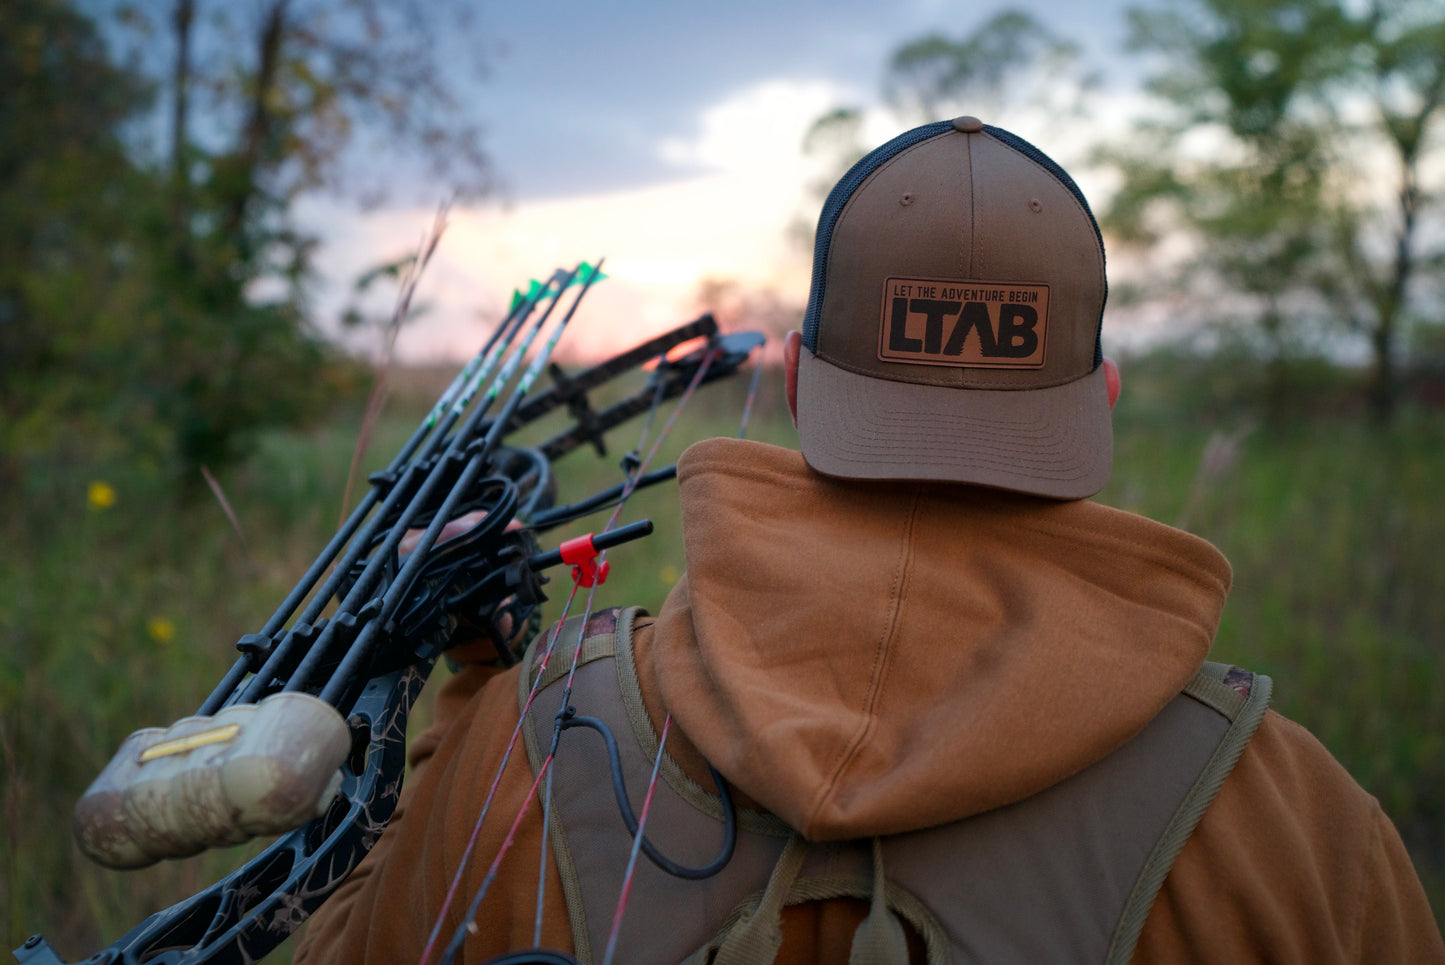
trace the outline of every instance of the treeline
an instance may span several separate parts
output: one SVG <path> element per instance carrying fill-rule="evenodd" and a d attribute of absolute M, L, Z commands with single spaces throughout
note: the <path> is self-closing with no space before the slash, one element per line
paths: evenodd
<path fill-rule="evenodd" d="M 35 458 L 137 458 L 188 481 L 239 458 L 262 428 L 303 420 L 355 386 L 364 374 L 328 346 L 311 324 L 312 258 L 319 241 L 296 225 L 291 205 L 305 191 L 336 189 L 375 193 L 378 185 L 345 180 L 340 162 L 346 147 L 369 133 L 467 191 L 485 190 L 487 173 L 478 138 L 433 65 L 432 36 L 465 5 L 394 3 L 369 0 L 345 4 L 288 0 L 242 5 L 176 0 L 166 5 L 58 0 L 9 0 L 0 11 L 0 233 L 0 484 L 18 482 Z"/>
<path fill-rule="evenodd" d="M 1168 0 L 1128 8 L 1127 70 L 1142 72 L 1146 103 L 1127 127 L 1119 125 L 1119 103 L 1077 44 L 1026 13 L 1006 10 L 964 36 L 933 31 L 895 49 L 880 85 L 881 110 L 899 127 L 969 112 L 1036 141 L 1072 172 L 1089 174 L 1114 190 L 1091 194 L 1115 260 L 1111 266 L 1111 307 L 1127 309 L 1147 306 L 1175 338 L 1192 337 L 1203 351 L 1232 350 L 1265 361 L 1269 378 L 1262 415 L 1293 411 L 1299 367 L 1314 368 L 1323 360 L 1364 359 L 1369 371 L 1363 395 L 1377 422 L 1389 422 L 1422 372 L 1437 386 L 1445 379 L 1445 81 L 1445 7 L 1433 0 L 1354 4 L 1345 0 Z M 819 118 L 808 135 L 809 148 L 841 168 L 872 146 L 860 135 L 880 109 L 843 104 Z"/>

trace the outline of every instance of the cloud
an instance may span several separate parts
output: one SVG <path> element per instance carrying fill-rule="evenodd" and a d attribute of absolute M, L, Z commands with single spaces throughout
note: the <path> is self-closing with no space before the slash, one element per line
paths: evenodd
<path fill-rule="evenodd" d="M 673 137 L 662 140 L 658 151 L 664 160 L 680 166 L 697 166 L 706 170 L 737 174 L 757 174 L 771 170 L 781 177 L 798 176 L 807 166 L 801 154 L 801 141 L 812 121 L 836 103 L 839 95 L 835 85 L 821 81 L 770 80 L 747 88 L 704 112 L 698 134 L 688 139 Z"/>
<path fill-rule="evenodd" d="M 788 240 L 788 225 L 807 204 L 806 185 L 814 170 L 799 148 L 807 126 L 833 102 L 834 90 L 822 82 L 770 81 L 741 90 L 702 112 L 696 136 L 661 140 L 655 150 L 667 161 L 706 170 L 699 176 L 624 190 L 515 204 L 504 209 L 486 205 L 452 211 L 449 228 L 418 292 L 431 311 L 406 329 L 398 343 L 398 357 L 413 361 L 462 358 L 472 353 L 504 310 L 513 288 L 525 288 L 530 277 L 545 278 L 554 268 L 605 257 L 607 279 L 591 292 L 564 344 L 587 354 L 620 348 L 696 316 L 698 290 L 704 279 L 733 279 L 748 287 L 770 288 L 805 301 L 809 259 Z M 417 209 L 354 214 L 333 205 L 315 204 L 307 211 L 310 222 L 324 226 L 327 239 L 317 266 L 329 283 L 318 307 L 323 318 L 339 316 L 350 280 L 371 265 L 403 254 L 431 221 L 432 211 Z M 390 310 L 380 295 L 370 306 L 374 314 Z"/>
<path fill-rule="evenodd" d="M 457 210 L 418 294 L 431 310 L 404 331 L 397 350 L 406 361 L 458 360 L 471 354 L 506 308 L 512 290 L 557 268 L 605 257 L 608 279 L 590 292 L 563 347 L 589 355 L 620 348 L 695 317 L 703 308 L 697 296 L 704 280 L 733 280 L 745 288 L 773 290 L 784 300 L 806 301 L 810 258 L 789 237 L 789 225 L 818 206 L 807 187 L 820 177 L 819 162 L 801 155 L 801 140 L 814 119 L 844 98 L 842 90 L 824 80 L 769 80 L 735 90 L 699 113 L 693 134 L 661 138 L 651 148 L 663 165 L 705 172 L 693 176 L 626 188 Z M 361 215 L 332 204 L 311 203 L 308 221 L 324 226 L 325 240 L 317 264 L 328 285 L 317 305 L 322 321 L 339 316 L 350 281 L 371 265 L 406 254 L 433 218 L 431 209 L 395 209 Z M 1140 109 L 1132 93 L 1100 93 L 1093 117 L 1068 123 L 1022 115 L 1005 122 L 1064 162 L 1096 204 L 1106 198 L 1114 185 L 1082 161 L 1099 138 L 1121 136 L 1127 118 Z M 898 134 L 902 123 L 876 105 L 867 112 L 863 136 L 872 146 Z M 388 313 L 390 294 L 379 293 L 370 306 L 374 314 Z M 1120 269 L 1128 259 L 1110 259 Z"/>

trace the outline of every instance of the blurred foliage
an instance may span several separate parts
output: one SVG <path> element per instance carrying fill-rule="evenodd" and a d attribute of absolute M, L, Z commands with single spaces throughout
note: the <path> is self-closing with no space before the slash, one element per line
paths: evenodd
<path fill-rule="evenodd" d="M 1370 406 L 1379 420 L 1391 417 L 1403 386 L 1399 362 L 1410 342 L 1411 327 L 1439 323 L 1445 246 L 1425 225 L 1445 212 L 1437 168 L 1445 142 L 1445 8 L 1432 0 L 1398 0 L 1360 5 L 1339 0 L 1175 0 L 1130 11 L 1131 47 L 1151 57 L 1156 69 L 1148 86 L 1165 111 L 1138 125 L 1129 139 L 1100 153 L 1122 173 L 1123 185 L 1103 219 L 1105 228 L 1124 243 L 1157 249 L 1170 234 L 1172 264 L 1156 258 L 1155 293 L 1165 292 L 1197 319 L 1230 325 L 1273 361 L 1279 378 L 1294 355 L 1316 352 L 1333 341 L 1365 348 L 1373 360 Z M 1180 252 L 1181 232 L 1190 244 Z"/>
<path fill-rule="evenodd" d="M 1376 419 L 1388 420 L 1425 359 L 1414 352 L 1433 337 L 1419 332 L 1441 325 L 1445 288 L 1445 238 L 1438 229 L 1445 207 L 1440 161 L 1445 155 L 1445 8 L 1436 0 L 1160 0 L 1129 10 L 1130 52 L 1144 57 L 1155 111 L 1106 146 L 1087 122 L 1099 80 L 1076 45 L 1024 11 L 1004 9 L 964 36 L 934 31 L 898 45 L 880 82 L 881 106 L 839 105 L 814 120 L 803 149 L 822 162 L 812 193 L 820 201 L 852 163 L 890 134 L 961 112 L 977 115 L 1028 138 L 1031 128 L 1048 133 L 1035 141 L 1067 168 L 1101 167 L 1121 185 L 1101 211 L 1110 246 L 1122 243 L 1147 262 L 1131 279 L 1114 278 L 1116 302 L 1144 300 L 1271 360 L 1266 375 L 1276 387 L 1261 400 L 1267 408 L 1289 405 L 1291 369 L 1323 354 L 1372 358 L 1369 402 Z M 789 229 L 801 243 L 812 247 L 812 211 Z"/>
<path fill-rule="evenodd" d="M 1244 666 L 1275 678 L 1274 709 L 1309 728 L 1367 791 L 1376 796 L 1401 833 L 1432 904 L 1437 923 L 1445 927 L 1445 662 L 1441 658 L 1445 605 L 1438 558 L 1445 522 L 1431 493 L 1445 468 L 1445 376 L 1421 379 L 1400 400 L 1397 417 L 1383 427 L 1370 415 L 1368 371 L 1346 370 L 1319 360 L 1289 368 L 1291 400 L 1287 418 L 1258 420 L 1259 395 L 1272 391 L 1273 375 L 1260 360 L 1241 353 L 1204 354 L 1170 349 L 1123 361 L 1124 391 L 1115 413 L 1115 474 L 1098 500 L 1191 530 L 1216 544 L 1230 560 L 1235 579 L 1210 658 Z"/>
<path fill-rule="evenodd" d="M 421 5 L 284 0 L 234 6 L 174 0 L 164 20 L 153 5 L 94 2 L 107 18 L 100 28 L 66 0 L 8 0 L 0 9 L 0 331 L 0 485 L 12 510 L 0 522 L 0 804 L 0 911 L 11 946 L 42 927 L 72 955 L 94 950 L 158 907 L 199 890 L 240 857 L 224 852 L 124 876 L 87 866 L 70 843 L 66 813 L 127 731 L 187 714 L 226 668 L 229 643 L 259 625 L 335 528 L 362 414 L 359 386 L 370 374 L 332 355 L 307 324 L 314 242 L 290 220 L 299 193 L 340 182 L 343 150 L 367 124 L 486 189 L 473 129 L 447 126 L 447 87 L 433 70 Z M 1278 707 L 1316 732 L 1399 824 L 1441 919 L 1445 919 L 1445 663 L 1439 659 L 1439 480 L 1445 472 L 1445 338 L 1433 320 L 1442 255 L 1421 243 L 1420 221 L 1438 200 L 1420 172 L 1439 155 L 1440 8 L 1413 0 L 1364 8 L 1311 0 L 1200 0 L 1136 18 L 1137 43 L 1171 58 L 1155 90 L 1183 113 L 1136 134 L 1137 150 L 1112 157 L 1131 176 L 1110 221 L 1118 236 L 1149 243 L 1171 224 L 1192 227 L 1200 259 L 1169 281 L 1219 317 L 1246 320 L 1226 337 L 1124 361 L 1127 388 L 1117 414 L 1117 471 L 1102 501 L 1193 528 L 1234 560 L 1236 581 L 1215 654 L 1276 676 Z M 901 47 L 884 85 L 896 110 L 1029 110 L 1027 77 L 1087 87 L 1072 46 L 1026 16 L 1002 14 L 968 37 L 928 36 Z M 604 602 L 658 604 L 683 566 L 671 487 L 656 487 L 630 509 L 659 523 L 654 538 L 618 549 Z M 1379 378 L 1340 368 L 1312 337 L 1315 324 L 1363 334 L 1390 364 L 1406 339 L 1413 364 L 1389 373 L 1394 423 L 1378 427 Z M 1367 204 L 1355 162 L 1384 153 L 1401 173 L 1397 208 Z M 862 111 L 841 107 L 814 127 L 814 144 L 861 155 Z M 735 432 L 735 396 L 713 410 L 694 405 L 675 441 Z M 789 445 L 793 436 L 776 386 L 766 386 L 750 435 Z M 431 399 L 424 393 L 376 426 L 373 452 L 394 452 Z M 789 310 L 711 281 L 706 295 L 735 316 L 783 317 Z M 181 499 L 172 481 L 213 469 L 242 531 L 213 502 Z M 616 477 L 616 454 L 600 469 L 574 456 L 563 485 L 584 492 Z M 1228 153 L 1199 152 L 1184 130 L 1216 132 Z M 162 150 L 136 132 L 165 129 Z M 398 262 L 361 284 L 402 273 Z M 977 52 L 1013 51 L 998 63 Z"/>
<path fill-rule="evenodd" d="M 768 339 L 780 341 L 787 331 L 802 328 L 802 306 L 772 288 L 749 286 L 730 278 L 704 275 L 698 282 L 694 296 L 698 312 L 712 314 L 722 332 L 751 331 L 762 332 Z"/>
<path fill-rule="evenodd" d="M 206 0 L 82 0 L 103 21 L 118 55 L 148 75 L 165 94 L 166 117 L 152 155 L 167 158 L 182 182 L 213 185 L 234 205 L 261 204 L 261 197 L 283 204 L 312 189 L 345 189 L 371 204 L 400 193 L 433 204 L 438 183 L 465 197 L 478 197 L 496 187 L 480 129 L 457 86 L 461 80 L 483 78 L 494 42 L 476 30 L 476 6 L 463 0 L 264 0 L 243 4 Z M 368 164 L 345 164 L 350 148 L 364 150 Z M 422 195 L 407 190 L 414 182 L 422 185 Z M 382 157 L 401 164 L 377 164 Z"/>
<path fill-rule="evenodd" d="M 148 80 L 109 61 L 95 26 L 56 0 L 19 0 L 0 11 L 0 65 L 6 90 L 21 93 L 0 105 L 5 132 L 0 141 L 0 330 L 4 375 L 0 380 L 0 467 L 11 482 L 37 453 L 63 453 L 75 447 L 142 454 L 188 474 L 200 465 L 221 465 L 241 454 L 248 432 L 293 419 L 317 407 L 328 381 L 317 373 L 327 353 L 304 324 L 298 290 L 270 300 L 250 297 L 247 289 L 266 273 L 258 263 L 238 256 L 235 239 L 243 235 L 258 253 L 266 251 L 271 230 L 259 220 L 230 235 L 200 231 L 177 236 L 168 216 L 166 178 L 132 161 L 122 141 L 123 124 L 150 107 Z M 289 267 L 299 281 L 305 250 L 298 248 Z"/>
<path fill-rule="evenodd" d="M 1031 14 L 1018 10 L 1002 10 L 969 34 L 958 37 L 935 31 L 902 43 L 891 55 L 883 85 L 887 101 L 903 117 L 911 117 L 921 124 L 962 112 L 995 116 L 1041 104 L 1052 113 L 1067 113 L 1078 109 L 1080 96 L 1097 82 L 1095 76 L 1084 70 L 1080 46 L 1058 34 Z"/>
<path fill-rule="evenodd" d="M 429 53 L 443 18 L 410 3 L 272 1 L 251 7 L 174 0 L 165 19 L 154 4 L 18 0 L 0 8 L 0 82 L 8 93 L 0 109 L 0 483 L 14 485 L 39 457 L 99 451 L 136 456 L 194 487 L 204 466 L 216 470 L 244 456 L 264 428 L 314 417 L 334 398 L 356 389 L 365 374 L 322 341 L 309 319 L 316 242 L 292 220 L 292 204 L 303 192 L 342 184 L 344 149 L 358 137 L 381 135 L 473 195 L 491 186 L 475 127 L 468 124 Z M 146 131 L 164 131 L 162 147 L 146 138 Z M 463 17 L 465 4 L 442 7 Z"/>

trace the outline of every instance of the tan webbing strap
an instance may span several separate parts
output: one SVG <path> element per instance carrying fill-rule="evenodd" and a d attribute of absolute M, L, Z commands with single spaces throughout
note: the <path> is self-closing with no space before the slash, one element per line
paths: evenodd
<path fill-rule="evenodd" d="M 576 664 L 579 668 L 599 659 L 614 656 L 616 638 L 615 634 L 604 634 L 585 638 L 581 647 L 581 651 L 577 656 Z M 566 676 L 572 670 L 571 647 L 564 660 L 560 654 L 555 654 L 542 673 L 537 688 L 541 689 Z"/>
<path fill-rule="evenodd" d="M 830 842 L 811 845 L 803 868 L 786 895 L 783 907 L 840 898 L 868 899 L 877 895 L 877 877 L 852 873 L 847 870 L 851 865 L 844 855 L 850 855 L 862 842 Z M 914 895 L 890 881 L 884 881 L 884 901 L 894 914 L 907 921 L 924 941 L 927 965 L 947 965 L 951 960 L 946 932 L 931 911 Z M 762 899 L 760 890 L 734 908 L 717 934 L 685 959 L 679 965 L 713 965 L 712 957 L 743 919 L 757 908 Z M 899 961 L 908 962 L 905 937 L 905 957 Z"/>
<path fill-rule="evenodd" d="M 882 841 L 875 836 L 872 841 L 873 874 L 872 899 L 869 913 L 856 929 L 850 952 L 849 965 L 908 965 L 909 957 L 906 937 L 898 918 L 889 910 L 887 898 L 887 884 L 884 871 Z"/>
<path fill-rule="evenodd" d="M 1232 721 L 1239 717 L 1251 697 L 1225 681 L 1233 668 L 1227 665 L 1215 662 L 1206 662 L 1195 676 L 1184 689 L 1184 693 L 1211 707 Z M 1250 674 L 1251 681 L 1260 678 Z M 1268 678 L 1263 678 L 1268 688 Z"/>
<path fill-rule="evenodd" d="M 808 844 L 795 833 L 789 840 L 775 866 L 757 906 L 743 913 L 726 935 L 713 961 L 713 965 L 759 965 L 773 962 L 782 943 L 781 912 L 806 857 Z"/>
<path fill-rule="evenodd" d="M 1130 960 L 1152 905 L 1170 869 L 1247 746 L 1265 716 L 1272 692 L 1272 679 L 1264 675 L 1246 674 L 1248 693 L 1225 681 L 1233 668 L 1209 661 L 1183 691 L 1231 720 L 1230 726 L 1156 845 L 1136 881 L 1114 935 L 1105 965 L 1126 965 Z"/>
<path fill-rule="evenodd" d="M 591 962 L 592 957 L 583 904 L 580 899 L 582 886 L 560 814 L 554 810 L 548 823 L 548 830 L 563 887 L 574 943 L 574 953 L 580 962 Z M 583 633 L 583 615 L 568 619 L 556 632 L 552 655 L 541 674 L 542 680 L 535 689 L 540 691 L 570 670 L 579 634 Z M 536 664 L 554 635 L 544 632 L 535 638 L 524 656 L 524 665 L 528 672 L 519 674 L 518 708 L 526 708 L 537 672 Z M 537 731 L 537 714 L 522 714 L 524 744 L 533 773 L 538 773 L 546 756 L 551 734 L 545 745 Z M 582 639 L 579 666 L 610 654 L 616 640 L 615 632 Z"/>
<path fill-rule="evenodd" d="M 639 611 L 635 608 L 621 612 L 616 635 L 616 659 L 617 683 L 633 735 L 648 760 L 656 760 L 659 748 L 659 735 L 652 725 L 644 704 L 633 651 L 632 636 L 634 619 Z M 723 820 L 723 811 L 718 798 L 711 790 L 706 790 L 689 777 L 671 755 L 663 754 L 659 775 L 670 788 L 695 809 L 719 821 Z M 739 808 L 736 815 L 740 828 L 779 839 L 787 839 L 793 830 L 775 815 Z"/>

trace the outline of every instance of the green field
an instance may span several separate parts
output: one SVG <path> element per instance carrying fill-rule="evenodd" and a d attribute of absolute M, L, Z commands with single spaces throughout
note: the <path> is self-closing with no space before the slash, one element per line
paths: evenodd
<path fill-rule="evenodd" d="M 268 434 L 256 455 L 220 479 L 242 529 L 240 535 L 208 493 L 180 500 L 156 471 L 140 464 L 94 464 L 80 452 L 26 469 L 19 492 L 7 493 L 0 533 L 7 551 L 0 563 L 0 846 L 0 920 L 7 949 L 42 930 L 64 956 L 83 958 L 155 910 L 200 888 L 241 859 L 232 851 L 125 874 L 90 867 L 70 842 L 69 808 L 129 730 L 165 724 L 192 711 L 231 662 L 233 640 L 260 625 L 336 526 L 359 414 L 343 407 L 323 428 Z M 1317 407 L 1284 421 L 1254 420 L 1244 406 L 1212 404 L 1209 392 L 1126 369 L 1125 395 L 1117 414 L 1117 470 L 1101 501 L 1188 528 L 1217 544 L 1235 565 L 1235 583 L 1214 656 L 1274 676 L 1276 708 L 1311 728 L 1396 820 L 1430 892 L 1438 920 L 1445 920 L 1445 671 L 1439 658 L 1445 621 L 1445 520 L 1437 496 L 1445 471 L 1445 413 L 1411 407 L 1386 431 L 1341 408 Z M 603 604 L 635 602 L 657 606 L 682 565 L 667 486 L 640 495 L 623 521 L 649 515 L 659 526 L 654 537 L 616 550 Z M 685 442 L 710 434 L 735 434 L 739 387 L 726 386 L 696 399 L 658 458 L 671 461 Z M 426 405 L 423 378 L 396 397 L 365 461 L 369 469 L 384 464 Z M 580 452 L 560 464 L 565 499 L 617 474 L 617 457 L 634 443 L 620 433 L 605 462 Z M 774 381 L 766 378 L 749 436 L 786 444 L 792 436 Z"/>

